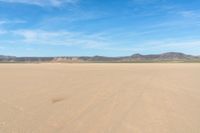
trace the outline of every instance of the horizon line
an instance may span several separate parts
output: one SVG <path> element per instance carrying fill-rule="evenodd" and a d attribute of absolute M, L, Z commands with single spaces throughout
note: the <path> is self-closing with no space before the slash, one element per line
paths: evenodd
<path fill-rule="evenodd" d="M 149 55 L 159 55 L 172 53 L 181 54 L 193 56 L 197 56 L 196 57 L 200 56 L 200 54 L 196 55 L 192 54 L 188 54 L 183 52 L 174 52 L 170 51 L 172 52 L 166 52 L 156 53 L 148 54 L 136 53 L 129 55 L 118 56 L 114 56 L 98 55 L 99 54 L 95 55 L 62 55 L 58 56 L 60 55 L 50 56 L 21 56 L 11 55 L 5 54 L 7 55 L 1 54 L 0 55 L 1 56 L 6 56 L 10 57 L 23 58 L 23 57 L 25 58 L 34 57 L 32 58 L 36 57 L 37 58 L 42 57 L 46 58 L 44 57 L 48 58 L 55 57 L 109 57 L 113 58 L 122 57 L 126 57 L 136 55 L 148 56 Z"/>

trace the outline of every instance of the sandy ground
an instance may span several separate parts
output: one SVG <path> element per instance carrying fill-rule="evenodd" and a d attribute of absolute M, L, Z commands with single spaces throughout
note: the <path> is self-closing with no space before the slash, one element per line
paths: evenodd
<path fill-rule="evenodd" d="M 200 64 L 0 64 L 0 133 L 200 133 Z"/>

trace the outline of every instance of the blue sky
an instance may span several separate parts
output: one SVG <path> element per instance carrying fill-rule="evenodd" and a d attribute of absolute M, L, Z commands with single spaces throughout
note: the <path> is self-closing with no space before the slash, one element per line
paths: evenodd
<path fill-rule="evenodd" d="M 88 56 L 98 55 L 111 56 L 117 56 L 130 55 L 135 53 L 150 54 L 154 54 L 172 51 L 196 55 L 200 55 L 200 0 L 0 0 L 0 55 L 33 56 L 77 56 L 81 55 Z"/>

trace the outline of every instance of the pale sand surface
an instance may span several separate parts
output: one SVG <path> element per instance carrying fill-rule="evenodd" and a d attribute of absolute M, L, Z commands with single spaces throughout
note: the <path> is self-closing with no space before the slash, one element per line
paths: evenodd
<path fill-rule="evenodd" d="M 200 133 L 200 64 L 0 64 L 0 133 Z"/>

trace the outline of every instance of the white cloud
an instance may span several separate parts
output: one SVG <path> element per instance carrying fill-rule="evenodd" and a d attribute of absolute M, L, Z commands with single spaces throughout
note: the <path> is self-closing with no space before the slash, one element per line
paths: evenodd
<path fill-rule="evenodd" d="M 48 45 L 54 45 L 73 46 L 79 46 L 85 48 L 100 48 L 108 45 L 108 40 L 106 40 L 103 34 L 89 34 L 78 32 L 57 31 L 53 31 L 37 30 L 17 30 L 15 31 L 10 31 L 10 34 L 12 34 L 19 39 L 12 40 L 17 44 L 28 44 L 35 45 L 33 44 Z"/>
<path fill-rule="evenodd" d="M 0 25 L 8 23 L 5 21 L 0 21 Z"/>
<path fill-rule="evenodd" d="M 127 46 L 125 41 L 124 45 L 122 45 L 118 41 L 111 39 L 109 39 L 110 33 L 102 33 L 88 34 L 79 32 L 63 31 L 49 31 L 41 30 L 37 29 L 39 30 L 23 30 L 7 31 L 3 31 L 2 34 L 8 34 L 14 38 L 12 39 L 8 39 L 0 40 L 0 44 L 10 45 L 14 45 L 14 44 L 18 45 L 22 44 L 33 45 L 49 45 L 68 46 L 76 48 L 80 48 L 99 50 L 117 52 L 121 52 L 126 54 L 141 53 L 147 52 L 151 53 L 164 52 L 175 51 L 179 52 L 183 52 L 191 54 L 198 54 L 200 51 L 199 46 L 200 48 L 200 40 L 197 38 L 172 38 L 168 39 L 152 40 L 147 40 L 140 42 L 133 42 L 130 45 L 130 42 Z"/>
<path fill-rule="evenodd" d="M 149 40 L 142 42 L 139 43 L 135 46 L 125 47 L 114 49 L 122 52 L 122 51 L 132 53 L 138 53 L 149 52 L 150 54 L 155 53 L 160 53 L 173 51 L 171 52 L 184 52 L 190 54 L 194 54 L 198 55 L 200 51 L 199 46 L 200 48 L 200 39 L 164 39 L 162 40 Z"/>
<path fill-rule="evenodd" d="M 158 2 L 164 2 L 166 0 L 131 0 L 133 3 L 138 4 L 150 4 Z"/>
<path fill-rule="evenodd" d="M 80 11 L 70 12 L 70 14 L 62 16 L 55 16 L 47 18 L 42 19 L 39 24 L 40 26 L 41 27 L 46 28 L 59 25 L 59 24 L 64 25 L 62 24 L 66 25 L 70 23 L 81 21 L 85 21 L 90 20 L 100 19 L 109 16 L 103 13 L 97 12 L 93 11 L 95 12 L 90 12 L 79 10 Z"/>
<path fill-rule="evenodd" d="M 191 39 L 187 38 L 181 39 L 175 38 L 170 39 L 152 40 L 148 40 L 141 42 L 135 42 L 136 44 L 133 42 L 126 47 L 126 45 L 120 45 L 120 42 L 113 41 L 113 37 L 109 38 L 110 37 L 110 33 L 101 33 L 89 34 L 80 32 L 62 31 L 49 31 L 41 30 L 37 29 L 39 30 L 26 30 L 4 31 L 0 31 L 0 34 L 8 34 L 13 37 L 14 37 L 14 39 L 8 40 L 1 40 L 0 43 L 15 44 L 40 45 L 51 45 L 70 46 L 91 49 L 105 50 L 109 51 L 134 52 L 153 51 L 158 51 L 167 50 L 172 51 L 188 49 L 193 50 L 198 50 L 200 46 L 200 40 L 198 39 Z"/>
<path fill-rule="evenodd" d="M 78 0 L 0 0 L 1 2 L 14 3 L 20 3 L 33 5 L 42 6 L 56 6 L 54 7 L 61 6 L 63 4 L 74 4 L 78 2 Z"/>
<path fill-rule="evenodd" d="M 0 35 L 5 34 L 6 34 L 6 31 L 5 30 L 1 30 L 0 28 Z"/>
<path fill-rule="evenodd" d="M 185 10 L 181 11 L 177 12 L 177 13 L 186 18 L 190 18 L 191 20 L 191 18 L 195 19 L 199 19 L 200 17 L 199 12 L 200 14 L 200 11 L 192 10 Z"/>
<path fill-rule="evenodd" d="M 26 23 L 26 21 L 22 20 L 0 20 L 0 25 L 9 24 L 15 24 Z"/>

